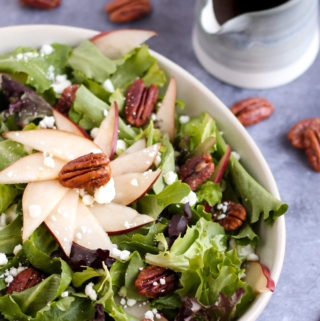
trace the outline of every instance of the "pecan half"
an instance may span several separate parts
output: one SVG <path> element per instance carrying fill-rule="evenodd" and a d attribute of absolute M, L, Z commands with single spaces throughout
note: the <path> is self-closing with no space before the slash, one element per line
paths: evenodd
<path fill-rule="evenodd" d="M 320 129 L 320 118 L 312 118 L 310 119 L 306 119 L 301 121 L 297 123 L 289 130 L 288 134 L 288 138 L 293 146 L 300 149 L 304 149 L 306 147 L 305 144 L 305 133 L 307 128 L 312 127 L 316 128 L 316 127 Z"/>
<path fill-rule="evenodd" d="M 53 9 L 59 6 L 61 2 L 61 0 L 19 0 L 19 3 L 22 5 L 26 6 L 40 9 L 49 10 Z"/>
<path fill-rule="evenodd" d="M 172 292 L 177 289 L 179 283 L 179 279 L 177 274 L 172 270 L 157 266 L 151 265 L 143 269 L 138 275 L 135 281 L 135 285 L 139 293 L 140 294 L 145 296 L 148 298 L 157 298 L 166 294 Z"/>
<path fill-rule="evenodd" d="M 14 279 L 10 284 L 6 291 L 7 294 L 11 294 L 14 292 L 21 292 L 32 287 L 36 285 L 44 280 L 46 276 L 41 272 L 33 268 L 28 268 L 18 273 Z"/>
<path fill-rule="evenodd" d="M 305 130 L 304 137 L 305 152 L 309 162 L 315 171 L 320 172 L 320 126 L 311 126 Z"/>
<path fill-rule="evenodd" d="M 67 164 L 63 166 L 59 174 L 59 180 L 60 184 L 66 187 L 71 188 L 79 188 L 92 189 L 97 188 L 104 185 L 109 181 L 111 177 L 111 173 L 110 160 L 105 154 L 101 153 L 96 154 L 92 153 L 80 157 L 67 163 Z"/>
<path fill-rule="evenodd" d="M 124 110 L 126 119 L 129 124 L 139 127 L 144 125 L 149 119 L 151 115 L 155 108 L 158 98 L 158 90 L 157 86 L 153 84 L 149 87 L 146 87 L 142 79 L 136 79 L 129 88 L 126 95 L 126 105 Z"/>
<path fill-rule="evenodd" d="M 204 154 L 192 158 L 188 160 L 185 164 L 181 166 L 178 172 L 178 176 L 182 181 L 190 186 L 192 191 L 194 191 L 202 185 L 212 174 L 214 170 L 214 164 L 210 155 L 211 154 Z"/>
<path fill-rule="evenodd" d="M 259 122 L 267 118 L 272 114 L 274 110 L 274 106 L 267 99 L 259 97 L 248 98 L 237 102 L 230 108 L 231 111 L 238 119 L 244 126 L 249 126 Z"/>
<path fill-rule="evenodd" d="M 212 217 L 213 221 L 217 222 L 227 231 L 231 231 L 235 230 L 241 226 L 246 219 L 246 210 L 241 204 L 230 201 L 225 201 L 220 204 L 215 205 L 212 210 Z"/>
<path fill-rule="evenodd" d="M 68 115 L 70 109 L 71 109 L 73 101 L 75 100 L 76 93 L 80 85 L 76 84 L 69 86 L 63 90 L 63 91 L 60 97 L 55 106 L 56 109 L 65 115 Z"/>
<path fill-rule="evenodd" d="M 152 8 L 151 4 L 149 0 L 113 0 L 106 5 L 105 10 L 108 14 L 111 21 L 118 23 L 122 23 L 140 19 L 147 15 L 151 12 Z"/>

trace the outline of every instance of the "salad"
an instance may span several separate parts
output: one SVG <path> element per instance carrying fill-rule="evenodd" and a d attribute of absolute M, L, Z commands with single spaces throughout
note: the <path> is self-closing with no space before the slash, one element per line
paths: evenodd
<path fill-rule="evenodd" d="M 271 195 L 247 173 L 217 127 L 213 116 L 203 112 L 193 119 L 184 114 L 185 101 L 176 95 L 176 80 L 167 78 L 145 43 L 117 56 L 107 57 L 113 46 L 101 49 L 101 37 L 98 42 L 87 40 L 74 47 L 57 43 L 44 45 L 40 48 L 19 47 L 11 53 L 0 55 L 0 140 L 0 320 L 78 320 L 131 320 L 235 320 L 244 313 L 259 291 L 273 291 L 274 285 L 267 268 L 261 264 L 255 250 L 260 238 L 255 231 L 256 224 L 262 218 L 269 225 L 286 212 L 288 206 Z M 257 273 L 266 276 L 265 290 L 255 288 Z"/>

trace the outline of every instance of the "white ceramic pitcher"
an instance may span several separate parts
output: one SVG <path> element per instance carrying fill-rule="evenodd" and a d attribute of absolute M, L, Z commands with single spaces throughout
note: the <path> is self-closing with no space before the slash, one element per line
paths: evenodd
<path fill-rule="evenodd" d="M 319 49 L 318 0 L 289 0 L 272 8 L 265 10 L 240 13 L 220 24 L 217 19 L 219 13 L 214 11 L 213 1 L 222 1 L 220 0 L 196 0 L 195 21 L 193 32 L 193 45 L 196 56 L 202 65 L 207 71 L 221 80 L 233 85 L 245 88 L 268 88 L 286 84 L 301 75 L 313 63 Z"/>

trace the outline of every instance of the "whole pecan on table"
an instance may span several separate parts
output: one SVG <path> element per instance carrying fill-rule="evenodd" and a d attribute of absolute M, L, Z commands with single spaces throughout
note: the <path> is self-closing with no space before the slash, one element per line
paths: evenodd
<path fill-rule="evenodd" d="M 126 102 L 124 110 L 125 117 L 127 122 L 132 125 L 138 127 L 142 126 L 147 123 L 150 118 L 152 113 L 155 109 L 158 98 L 158 90 L 157 85 L 153 84 L 149 87 L 147 87 L 142 79 L 137 79 L 132 83 L 127 92 L 126 97 Z"/>
<path fill-rule="evenodd" d="M 199 188 L 202 184 L 210 178 L 213 173 L 214 169 L 214 164 L 210 155 L 211 154 L 204 154 L 188 159 L 180 168 L 177 173 L 180 180 L 189 185 L 192 191 L 194 191 Z"/>
<path fill-rule="evenodd" d="M 104 185 L 109 181 L 111 177 L 111 173 L 110 160 L 105 154 L 101 153 L 92 153 L 77 158 L 69 162 L 63 166 L 59 174 L 58 178 L 61 185 L 70 188 L 84 188 L 90 190 L 97 188 Z"/>
<path fill-rule="evenodd" d="M 40 9 L 49 10 L 53 9 L 59 6 L 61 2 L 61 0 L 19 0 L 19 2 L 21 5 L 31 7 Z"/>
<path fill-rule="evenodd" d="M 76 93 L 80 85 L 76 84 L 69 86 L 63 90 L 63 91 L 55 106 L 54 107 L 63 114 L 66 115 L 68 115 L 69 111 L 70 110 L 75 99 Z"/>
<path fill-rule="evenodd" d="M 238 119 L 244 126 L 249 126 L 257 123 L 269 117 L 274 111 L 274 107 L 272 103 L 265 98 L 257 97 L 250 98 L 244 99 L 235 103 L 230 109 L 231 111 Z"/>
<path fill-rule="evenodd" d="M 106 5 L 105 10 L 108 14 L 111 21 L 118 23 L 124 23 L 143 18 L 151 12 L 152 8 L 151 4 L 149 0 L 113 0 Z"/>
<path fill-rule="evenodd" d="M 28 268 L 18 273 L 14 279 L 10 284 L 6 291 L 6 294 L 11 294 L 14 292 L 21 292 L 34 286 L 38 284 L 43 281 L 46 277 L 43 273 L 33 268 Z"/>
<path fill-rule="evenodd" d="M 311 126 L 305 130 L 304 136 L 304 140 L 305 152 L 309 162 L 315 171 L 320 172 L 320 126 Z"/>
<path fill-rule="evenodd" d="M 301 121 L 297 123 L 289 130 L 288 134 L 288 138 L 293 146 L 300 149 L 304 149 L 306 147 L 305 144 L 305 134 L 306 130 L 310 127 L 317 128 L 320 130 L 320 118 L 309 118 L 311 119 L 306 119 Z"/>
<path fill-rule="evenodd" d="M 241 204 L 230 201 L 225 201 L 221 203 L 214 206 L 211 211 L 213 221 L 217 222 L 227 231 L 233 231 L 240 227 L 246 219 L 246 209 Z"/>
<path fill-rule="evenodd" d="M 151 265 L 140 271 L 135 281 L 135 285 L 138 291 L 138 293 L 149 298 L 158 298 L 176 290 L 179 284 L 179 279 L 177 274 L 173 271 L 169 269 L 157 266 Z"/>

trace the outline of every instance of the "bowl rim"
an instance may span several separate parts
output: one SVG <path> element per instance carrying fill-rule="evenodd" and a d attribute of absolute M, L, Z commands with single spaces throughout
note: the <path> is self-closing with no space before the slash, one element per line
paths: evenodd
<path fill-rule="evenodd" d="M 17 47 L 17 34 L 25 35 L 25 37 L 20 38 L 18 46 L 27 46 L 28 44 L 32 47 L 44 44 L 41 37 L 35 37 L 40 34 L 47 38 L 47 43 L 54 42 L 58 42 L 60 37 L 63 38 L 60 42 L 65 44 L 76 45 L 79 41 L 90 38 L 102 32 L 100 31 L 77 27 L 63 25 L 41 24 L 31 24 L 29 25 L 19 25 L 3 27 L 0 28 L 0 39 L 5 39 L 6 41 L 1 43 L 0 48 L 6 46 L 8 52 Z M 201 94 L 207 97 L 232 126 L 243 138 L 264 172 L 262 185 L 276 198 L 280 199 L 279 192 L 275 180 L 269 167 L 265 159 L 253 139 L 228 108 L 213 92 L 186 70 L 174 62 L 154 50 L 150 49 L 150 51 L 158 61 L 160 66 L 167 70 L 174 71 L 174 74 L 181 78 L 185 79 L 193 84 Z M 282 214 L 270 228 L 274 229 L 277 238 L 276 243 L 276 253 L 272 253 L 275 257 L 273 266 L 269 267 L 272 277 L 277 285 L 283 264 L 285 251 L 286 237 L 285 219 Z M 256 298 L 248 309 L 239 319 L 239 321 L 252 321 L 256 320 L 270 300 L 272 292 L 259 293 Z M 28 35 L 32 35 L 33 39 L 31 42 Z M 219 128 L 223 128 L 223 123 L 220 125 L 218 120 Z"/>

